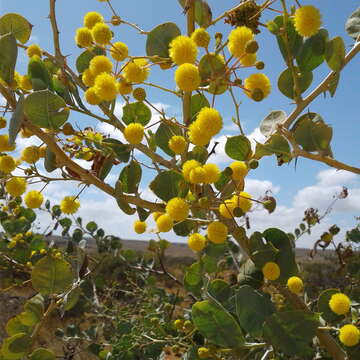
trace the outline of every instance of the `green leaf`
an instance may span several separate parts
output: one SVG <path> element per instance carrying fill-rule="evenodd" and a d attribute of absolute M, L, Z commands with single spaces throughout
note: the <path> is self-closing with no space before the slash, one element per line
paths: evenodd
<path fill-rule="evenodd" d="M 158 56 L 164 58 L 169 58 L 169 45 L 173 39 L 182 34 L 176 23 L 168 22 L 157 26 L 149 32 L 147 36 L 146 47 L 146 52 L 147 56 Z"/>
<path fill-rule="evenodd" d="M 136 208 L 139 218 L 140 221 L 144 221 L 148 218 L 151 213 L 151 212 L 144 209 L 144 208 L 137 206 Z"/>
<path fill-rule="evenodd" d="M 42 128 L 57 130 L 67 121 L 70 112 L 66 105 L 65 101 L 59 96 L 54 94 L 48 90 L 43 90 L 32 93 L 26 97 L 24 104 L 24 110 L 25 114 L 30 121 L 34 124 Z"/>
<path fill-rule="evenodd" d="M 69 292 L 64 300 L 64 310 L 68 311 L 72 309 L 78 302 L 82 291 L 80 287 L 76 287 Z"/>
<path fill-rule="evenodd" d="M 18 333 L 4 340 L 1 349 L 1 353 L 6 360 L 13 360 L 22 359 L 25 355 L 29 348 L 31 343 L 31 338 L 28 334 L 24 333 Z"/>
<path fill-rule="evenodd" d="M 0 37 L 0 50 L 1 48 L 0 57 L 0 78 L 4 80 L 8 84 L 12 84 L 14 77 L 14 72 L 16 64 L 18 53 L 17 45 L 16 40 L 13 34 L 9 33 Z"/>
<path fill-rule="evenodd" d="M 249 159 L 251 155 L 251 144 L 249 140 L 246 136 L 240 135 L 236 136 L 228 137 L 225 146 L 225 151 L 227 155 L 231 158 L 236 160 L 245 161 Z"/>
<path fill-rule="evenodd" d="M 338 36 L 327 42 L 326 48 L 326 52 L 325 56 L 327 64 L 328 64 L 329 68 L 335 71 L 340 71 L 344 63 L 345 55 L 345 45 L 343 39 L 339 36 Z"/>
<path fill-rule="evenodd" d="M 328 86 L 328 90 L 332 98 L 333 97 L 334 97 L 337 87 L 339 83 L 340 77 L 340 72 L 335 72 L 331 80 L 329 82 Z"/>
<path fill-rule="evenodd" d="M 91 221 L 87 223 L 86 226 L 86 230 L 87 230 L 92 233 L 96 231 L 98 228 L 98 226 L 96 222 L 92 221 Z"/>
<path fill-rule="evenodd" d="M 191 265 L 191 266 L 187 267 L 185 271 L 184 282 L 184 286 L 188 291 L 192 293 L 196 296 L 200 296 L 201 294 L 201 289 L 203 285 L 202 276 L 202 268 L 200 264 L 201 263 L 196 262 Z"/>
<path fill-rule="evenodd" d="M 92 51 L 86 50 L 77 58 L 76 63 L 76 68 L 79 73 L 83 73 L 89 66 L 89 64 L 92 58 L 98 55 L 104 55 L 106 54 L 105 50 L 99 47 L 95 47 Z"/>
<path fill-rule="evenodd" d="M 228 75 L 226 75 L 226 71 L 227 71 L 223 57 L 218 54 L 212 53 L 208 53 L 203 56 L 200 61 L 198 67 L 201 79 L 201 85 L 205 86 L 210 84 L 209 92 L 213 94 L 222 94 L 228 88 L 227 81 Z"/>
<path fill-rule="evenodd" d="M 40 321 L 42 319 L 44 312 L 44 299 L 42 295 L 41 294 L 37 294 L 26 302 L 24 306 L 25 311 L 32 314 L 33 317 L 35 321 L 33 325 Z M 25 325 L 32 326 L 27 324 L 23 322 Z"/>
<path fill-rule="evenodd" d="M 249 243 L 250 256 L 252 261 L 253 261 L 257 268 L 261 269 L 267 262 L 271 262 L 275 261 L 278 251 L 275 247 L 271 242 L 265 243 L 260 232 L 256 232 L 251 235 Z"/>
<path fill-rule="evenodd" d="M 225 303 L 231 296 L 233 292 L 231 287 L 226 281 L 219 279 L 215 279 L 209 284 L 208 291 L 211 296 L 221 303 Z"/>
<path fill-rule="evenodd" d="M 244 285 L 237 289 L 235 294 L 236 310 L 236 314 L 239 320 L 239 322 L 242 328 L 251 335 L 255 337 L 260 337 L 263 332 L 263 325 L 265 320 L 275 312 L 275 308 L 270 299 L 266 296 L 255 290 L 250 285 Z"/>
<path fill-rule="evenodd" d="M 26 333 L 29 331 L 29 327 L 28 327 L 21 322 L 18 316 L 15 316 L 8 321 L 6 325 L 6 331 L 10 337 L 18 333 Z"/>
<path fill-rule="evenodd" d="M 202 335 L 210 342 L 222 347 L 237 348 L 241 347 L 244 344 L 245 340 L 241 330 L 238 324 L 232 316 L 222 307 L 216 303 L 211 301 L 202 301 L 195 303 L 192 307 L 192 318 L 195 326 Z"/>
<path fill-rule="evenodd" d="M 206 97 L 202 94 L 195 94 L 191 96 L 190 111 L 190 122 L 193 122 L 196 118 L 197 115 L 203 107 L 210 107 L 210 105 Z"/>
<path fill-rule="evenodd" d="M 212 13 L 211 9 L 208 4 L 205 0 L 195 0 L 195 21 L 200 27 L 204 27 L 205 28 L 209 26 L 212 20 Z M 186 0 L 178 0 L 181 6 L 184 8 L 186 3 Z"/>
<path fill-rule="evenodd" d="M 292 99 L 296 98 L 295 97 L 294 84 L 291 69 L 288 68 L 281 73 L 278 79 L 278 87 L 281 92 L 286 96 Z M 299 72 L 299 68 L 295 68 L 295 71 L 299 74 L 298 77 L 300 92 L 301 93 L 305 92 L 311 84 L 313 79 L 313 75 L 311 71 L 306 71 Z"/>
<path fill-rule="evenodd" d="M 177 135 L 182 135 L 181 129 L 177 126 L 163 123 L 161 123 L 156 132 L 155 137 L 157 146 L 159 146 L 161 150 L 163 150 L 166 154 L 170 156 L 174 156 L 176 154 L 169 148 L 168 143 L 172 136 Z"/>
<path fill-rule="evenodd" d="M 208 152 L 206 148 L 202 146 L 194 146 L 192 150 L 188 153 L 188 160 L 194 159 L 203 164 L 205 164 L 208 158 Z"/>
<path fill-rule="evenodd" d="M 47 89 L 53 90 L 53 84 L 52 77 L 50 73 L 48 68 L 40 57 L 35 55 L 29 60 L 28 69 L 28 75 L 31 82 L 34 90 L 37 91 Z"/>
<path fill-rule="evenodd" d="M 256 147 L 255 156 L 256 159 L 260 159 L 261 157 L 270 155 L 274 154 L 277 156 L 279 164 L 281 164 L 285 162 L 289 162 L 291 159 L 290 148 L 289 144 L 285 138 L 281 135 L 277 134 L 273 134 L 264 144 L 257 143 Z"/>
<path fill-rule="evenodd" d="M 109 155 L 107 156 L 106 156 L 102 164 L 99 172 L 98 177 L 100 180 L 104 180 L 110 172 L 114 164 L 114 157 L 110 155 Z"/>
<path fill-rule="evenodd" d="M 44 296 L 48 295 L 59 294 L 63 292 L 69 288 L 73 282 L 74 276 L 73 272 L 69 263 L 62 259 L 55 258 L 50 255 L 48 255 L 39 260 L 34 266 L 31 275 L 32 284 L 35 290 Z"/>
<path fill-rule="evenodd" d="M 32 25 L 22 16 L 18 14 L 14 13 L 10 13 L 3 15 L 0 19 L 0 35 L 10 33 L 14 35 L 17 40 L 24 44 L 29 40 L 31 33 L 32 29 Z"/>
<path fill-rule="evenodd" d="M 188 236 L 196 226 L 197 225 L 195 221 L 190 220 L 186 220 L 174 225 L 173 230 L 177 236 Z"/>
<path fill-rule="evenodd" d="M 321 293 L 318 298 L 317 305 L 318 311 L 323 319 L 327 322 L 330 323 L 338 323 L 342 321 L 345 317 L 344 315 L 339 315 L 335 313 L 331 310 L 329 306 L 329 302 L 332 296 L 333 295 L 340 292 L 339 289 L 326 289 L 325 291 L 321 292 Z"/>
<path fill-rule="evenodd" d="M 183 197 L 187 194 L 189 187 L 185 181 L 182 175 L 177 172 L 172 170 L 166 171 L 159 173 L 154 180 L 150 184 L 150 189 L 162 200 L 166 202 L 173 198 L 178 196 Z"/>
<path fill-rule="evenodd" d="M 214 183 L 216 189 L 221 192 L 222 197 L 227 197 L 231 195 L 236 189 L 236 184 L 235 182 L 231 180 L 231 176 L 227 175 L 226 170 L 225 168 L 225 170 L 221 172 L 220 176 L 217 182 Z"/>
<path fill-rule="evenodd" d="M 136 102 L 134 103 L 126 104 L 123 108 L 123 113 L 122 120 L 123 120 L 125 124 L 135 123 L 139 123 L 143 125 L 144 126 L 148 124 L 151 119 L 151 111 L 149 107 L 145 104 L 142 102 Z"/>
<path fill-rule="evenodd" d="M 133 193 L 135 194 L 138 190 L 142 175 L 142 171 L 141 167 L 137 162 L 133 160 L 127 165 L 123 168 L 121 172 L 119 177 L 119 181 L 121 181 L 122 185 L 122 191 L 126 193 Z"/>
<path fill-rule="evenodd" d="M 287 117 L 286 113 L 282 110 L 273 110 L 263 119 L 260 125 L 260 131 L 263 135 L 267 137 L 269 136 L 277 130 L 277 125 L 280 124 L 284 123 Z"/>
<path fill-rule="evenodd" d="M 9 143 L 10 145 L 14 145 L 16 140 L 16 138 L 20 130 L 21 126 L 24 116 L 23 110 L 24 106 L 24 96 L 22 93 L 19 97 L 16 107 L 16 108 L 10 120 L 9 129 Z"/>
<path fill-rule="evenodd" d="M 300 70 L 306 72 L 312 71 L 320 65 L 321 65 L 324 60 L 327 38 L 328 40 L 328 31 L 325 29 L 320 29 L 318 33 L 315 35 L 306 39 L 301 48 L 296 58 L 296 60 Z"/>
<path fill-rule="evenodd" d="M 311 357 L 314 353 L 314 348 L 310 345 L 315 334 L 318 324 L 318 320 L 315 314 L 302 311 L 285 311 L 280 313 L 275 313 L 268 318 L 267 319 L 264 324 L 264 337 L 269 342 L 277 349 L 290 356 L 305 358 Z"/>
<path fill-rule="evenodd" d="M 116 183 L 115 188 L 115 196 L 117 203 L 119 207 L 125 214 L 129 215 L 133 215 L 136 211 L 136 209 L 131 207 L 122 197 L 123 193 L 123 186 L 121 181 L 119 179 Z"/>
<path fill-rule="evenodd" d="M 107 149 L 111 149 L 113 153 L 114 154 L 115 154 L 118 160 L 125 163 L 129 161 L 131 150 L 130 146 L 126 144 L 124 144 L 120 141 L 116 139 L 111 138 L 107 138 L 102 140 L 102 147 Z"/>
<path fill-rule="evenodd" d="M 346 23 L 345 28 L 348 34 L 355 40 L 357 40 L 359 38 L 360 34 L 360 7 L 359 7 L 351 14 Z"/>
<path fill-rule="evenodd" d="M 30 355 L 30 359 L 33 360 L 54 360 L 56 359 L 55 354 L 51 351 L 47 349 L 43 348 L 38 348 Z"/>
<path fill-rule="evenodd" d="M 47 172 L 53 172 L 56 168 L 57 170 L 56 157 L 55 153 L 52 152 L 49 147 L 46 147 L 44 162 L 44 166 Z"/>

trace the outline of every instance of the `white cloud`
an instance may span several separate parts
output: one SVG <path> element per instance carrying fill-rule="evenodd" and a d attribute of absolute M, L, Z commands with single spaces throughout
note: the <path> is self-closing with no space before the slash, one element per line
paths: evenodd
<path fill-rule="evenodd" d="M 318 173 L 317 178 L 319 182 L 319 185 L 325 186 L 340 185 L 344 185 L 356 179 L 357 175 L 353 173 L 347 171 L 341 170 L 331 169 L 327 169 L 329 170 L 325 170 Z"/>

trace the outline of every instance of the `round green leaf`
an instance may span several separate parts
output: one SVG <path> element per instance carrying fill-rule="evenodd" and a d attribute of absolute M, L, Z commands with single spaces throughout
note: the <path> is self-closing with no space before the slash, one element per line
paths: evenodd
<path fill-rule="evenodd" d="M 33 360 L 55 360 L 56 358 L 53 352 L 47 349 L 43 348 L 38 348 L 30 355 L 30 359 Z"/>
<path fill-rule="evenodd" d="M 28 119 L 34 124 L 42 128 L 52 129 L 57 130 L 67 121 L 70 112 L 68 108 L 66 108 L 66 104 L 64 100 L 47 89 L 35 92 L 27 96 L 24 103 L 24 112 Z"/>
<path fill-rule="evenodd" d="M 13 34 L 9 33 L 0 37 L 0 78 L 4 80 L 6 83 L 11 84 L 13 80 L 15 67 L 18 53 L 17 45 L 16 40 Z"/>
<path fill-rule="evenodd" d="M 224 60 L 222 56 L 218 54 L 213 53 L 209 53 L 204 55 L 201 59 L 198 67 L 202 82 L 202 86 L 208 85 L 210 82 L 210 80 L 214 80 L 218 78 L 223 78 L 226 72 L 226 68 Z"/>
<path fill-rule="evenodd" d="M 177 135 L 182 135 L 181 128 L 175 125 L 165 124 L 166 123 L 161 123 L 156 132 L 155 137 L 156 143 L 160 148 L 162 150 L 168 155 L 170 156 L 174 156 L 176 154 L 169 148 L 168 143 L 172 136 Z"/>
<path fill-rule="evenodd" d="M 7 322 L 6 326 L 6 330 L 9 336 L 12 336 L 18 333 L 24 333 L 28 332 L 29 328 L 21 322 L 18 316 L 12 318 Z"/>
<path fill-rule="evenodd" d="M 215 279 L 209 284 L 208 291 L 211 296 L 221 303 L 223 303 L 231 297 L 232 291 L 231 287 L 230 286 L 226 281 L 219 279 Z"/>
<path fill-rule="evenodd" d="M 244 161 L 248 160 L 251 155 L 251 144 L 249 140 L 246 136 L 241 135 L 237 135 L 239 136 L 228 137 L 226 142 L 225 149 L 226 154 L 231 158 L 237 160 Z"/>
<path fill-rule="evenodd" d="M 119 179 L 116 183 L 115 188 L 115 195 L 117 203 L 119 207 L 125 214 L 129 215 L 133 215 L 136 211 L 136 209 L 131 207 L 126 201 L 124 201 L 122 197 L 123 193 L 123 185 L 121 181 Z"/>
<path fill-rule="evenodd" d="M 46 295 L 58 294 L 63 292 L 69 288 L 73 282 L 74 276 L 73 272 L 69 263 L 62 259 L 55 258 L 49 255 L 48 255 L 38 261 L 34 266 L 31 275 L 32 284 L 35 290 L 41 294 L 45 296 Z"/>
<path fill-rule="evenodd" d="M 14 13 L 10 13 L 3 15 L 0 19 L 0 34 L 13 33 L 16 39 L 22 43 L 26 43 L 29 39 L 31 34 L 32 29 L 32 25 L 22 16 L 18 14 Z"/>
<path fill-rule="evenodd" d="M 210 107 L 210 105 L 206 97 L 202 94 L 195 94 L 191 96 L 190 111 L 190 122 L 194 121 L 197 115 L 203 107 Z"/>
<path fill-rule="evenodd" d="M 54 171 L 57 167 L 56 160 L 56 155 L 48 148 L 50 147 L 46 147 L 44 162 L 44 166 L 47 172 L 50 172 Z"/>
<path fill-rule="evenodd" d="M 18 133 L 19 133 L 23 119 L 24 116 L 23 111 L 24 100 L 24 96 L 22 93 L 19 97 L 16 107 L 16 108 L 10 120 L 9 129 L 9 143 L 10 145 L 14 145 Z"/>
<path fill-rule="evenodd" d="M 333 295 L 340 292 L 339 289 L 327 289 L 324 291 L 319 295 L 317 303 L 318 311 L 321 315 L 321 316 L 326 322 L 331 323 L 338 323 L 344 319 L 346 317 L 343 315 L 339 315 L 335 313 L 331 310 L 329 306 L 329 302 L 332 296 Z"/>
<path fill-rule="evenodd" d="M 88 69 L 91 59 L 97 55 L 105 55 L 106 53 L 103 48 L 95 47 L 92 51 L 86 50 L 78 56 L 77 60 L 76 61 L 76 68 L 79 73 L 83 73 L 86 69 Z"/>
<path fill-rule="evenodd" d="M 269 113 L 262 121 L 260 125 L 260 131 L 263 135 L 268 137 L 269 136 L 276 131 L 278 123 L 279 124 L 283 124 L 281 123 L 285 122 L 286 118 L 287 117 L 285 112 L 281 110 L 274 110 Z"/>
<path fill-rule="evenodd" d="M 5 339 L 2 345 L 1 349 L 1 353 L 5 359 L 12 360 L 22 359 L 25 354 L 30 346 L 31 340 L 30 336 L 25 333 L 18 333 Z"/>
<path fill-rule="evenodd" d="M 131 160 L 130 164 L 126 165 L 122 170 L 120 174 L 119 179 L 121 181 L 122 185 L 122 191 L 126 193 L 136 193 L 138 189 L 139 184 L 141 180 L 142 172 L 141 166 L 136 162 Z"/>
<path fill-rule="evenodd" d="M 338 36 L 327 42 L 325 58 L 328 65 L 332 70 L 337 71 L 341 70 L 342 67 L 344 63 L 345 55 L 345 45 L 343 39 L 339 36 Z"/>
<path fill-rule="evenodd" d="M 173 39 L 182 34 L 176 23 L 168 22 L 157 26 L 149 32 L 147 36 L 146 47 L 146 52 L 147 56 L 158 56 L 164 58 L 169 58 L 169 45 Z"/>
<path fill-rule="evenodd" d="M 139 123 L 145 126 L 147 124 L 148 124 L 151 119 L 151 111 L 149 107 L 145 104 L 142 102 L 136 102 L 134 103 L 128 104 L 123 107 L 123 113 L 122 120 L 123 120 L 125 124 L 135 123 Z"/>
<path fill-rule="evenodd" d="M 295 95 L 294 88 L 294 83 L 291 70 L 288 68 L 281 73 L 278 80 L 278 87 L 281 92 L 286 96 L 294 100 Z M 298 78 L 300 90 L 301 93 L 305 92 L 311 84 L 313 79 L 313 75 L 312 72 L 299 72 L 299 69 L 295 69 L 299 74 Z"/>

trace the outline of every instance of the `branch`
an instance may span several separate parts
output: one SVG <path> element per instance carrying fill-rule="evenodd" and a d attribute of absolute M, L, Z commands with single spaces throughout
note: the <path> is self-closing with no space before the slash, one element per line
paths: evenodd
<path fill-rule="evenodd" d="M 49 17 L 51 24 L 53 35 L 53 39 L 55 51 L 55 57 L 58 62 L 60 65 L 64 65 L 64 59 L 65 59 L 61 52 L 60 48 L 59 33 L 60 33 L 58 29 L 56 17 L 55 8 L 56 0 L 50 0 L 50 12 Z"/>

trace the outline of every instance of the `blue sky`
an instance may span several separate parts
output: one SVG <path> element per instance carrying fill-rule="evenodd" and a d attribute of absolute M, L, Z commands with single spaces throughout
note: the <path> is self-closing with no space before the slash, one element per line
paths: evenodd
<path fill-rule="evenodd" d="M 334 221 L 347 227 L 355 223 L 353 218 L 360 211 L 360 184 L 356 176 L 343 172 L 335 172 L 322 164 L 303 159 L 299 159 L 295 170 L 294 163 L 277 167 L 275 157 L 269 157 L 261 161 L 259 168 L 249 175 L 248 188 L 258 195 L 269 189 L 275 191 L 280 208 L 270 217 L 261 211 L 256 211 L 252 214 L 254 229 L 272 225 L 290 230 L 301 221 L 302 211 L 308 206 L 323 208 L 329 203 L 334 192 L 338 191 L 343 184 L 350 187 L 350 198 L 337 206 L 329 222 Z M 332 146 L 337 159 L 360 167 L 357 133 L 360 129 L 359 116 L 355 105 L 359 99 L 359 57 L 346 67 L 341 76 L 341 81 L 334 99 L 321 96 L 308 107 L 310 111 L 318 112 L 334 130 Z M 290 101 L 281 94 L 276 86 L 277 78 L 285 66 L 277 47 L 275 37 L 263 28 L 261 34 L 257 36 L 260 47 L 258 58 L 266 63 L 264 71 L 270 78 L 273 88 L 269 97 L 260 103 L 252 102 L 239 92 L 236 96 L 243 101 L 240 111 L 242 121 L 246 133 L 258 136 L 258 127 L 261 120 L 272 110 L 281 109 L 288 113 L 293 109 Z M 163 22 L 172 21 L 177 23 L 185 34 L 185 19 L 177 0 L 144 0 L 112 0 L 113 5 L 123 19 L 142 25 L 143 30 L 148 30 Z M 73 40 L 76 29 L 82 25 L 83 15 L 89 11 L 100 11 L 106 19 L 111 19 L 111 13 L 106 4 L 95 0 L 57 0 L 57 12 L 63 53 L 69 55 L 69 63 L 73 65 L 80 52 Z M 38 0 L 34 3 L 26 0 L 0 0 L 0 13 L 17 12 L 26 17 L 34 26 L 30 42 L 36 42 L 49 52 L 53 52 L 52 35 L 48 15 L 48 0 Z M 322 14 L 323 23 L 332 37 L 341 35 L 348 51 L 354 41 L 345 33 L 344 26 L 346 19 L 358 7 L 358 0 L 335 1 L 323 0 L 315 0 L 311 2 L 301 1 L 302 5 L 310 3 L 319 8 Z M 113 216 L 111 223 L 105 214 L 107 209 L 115 206 L 113 201 L 97 191 L 89 190 L 82 197 L 82 216 L 87 217 L 95 216 L 109 231 L 119 231 L 127 237 L 135 237 L 127 220 L 119 213 Z M 138 34 L 134 29 L 122 25 L 114 29 L 116 40 L 126 42 L 130 49 L 130 54 L 135 56 L 144 54 L 146 36 Z M 150 100 L 154 103 L 162 104 L 171 115 L 180 116 L 181 105 L 178 99 L 166 93 L 147 88 Z M 227 95 L 222 95 L 217 98 L 215 106 L 222 113 L 226 126 L 220 139 L 225 139 L 224 135 L 236 135 L 230 121 L 235 112 Z M 170 88 L 174 88 L 172 72 L 153 69 L 150 78 Z M 215 17 L 237 4 L 239 1 L 229 0 L 218 1 L 208 0 Z M 311 89 L 329 72 L 326 63 L 314 71 L 314 80 Z M 64 190 L 74 192 L 70 188 L 62 187 L 60 192 L 49 189 L 48 195 L 57 201 Z M 232 160 L 225 158 L 220 146 L 220 152 L 217 159 L 220 167 L 224 168 Z M 27 60 L 23 54 L 19 59 L 18 70 L 22 73 L 26 72 Z M 221 31 L 225 38 L 231 30 L 229 26 L 219 22 L 216 31 Z M 274 12 L 266 11 L 260 21 L 264 22 L 276 16 Z M 75 113 L 70 120 L 83 124 L 84 118 Z M 299 244 L 309 246 L 316 237 L 308 237 Z M 144 190 L 151 174 L 147 174 L 142 184 Z M 116 168 L 109 181 L 115 179 L 120 169 Z M 319 227 L 318 233 L 324 230 L 329 223 Z M 244 76 L 255 71 L 251 70 L 239 74 Z M 101 217 L 99 210 L 106 206 Z M 99 128 L 110 132 L 110 128 Z M 274 7 L 279 9 L 279 4 L 275 3 Z M 174 236 L 170 234 L 169 238 L 175 240 Z M 149 238 L 148 234 L 142 238 Z"/>

